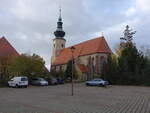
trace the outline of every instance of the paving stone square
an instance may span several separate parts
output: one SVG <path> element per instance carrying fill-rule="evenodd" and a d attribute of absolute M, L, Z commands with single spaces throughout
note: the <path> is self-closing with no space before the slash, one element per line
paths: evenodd
<path fill-rule="evenodd" d="M 74 96 L 71 96 L 71 84 L 58 85 L 54 86 L 47 86 L 43 87 L 35 86 L 31 86 L 27 88 L 0 88 L 0 113 L 150 113 L 150 87 L 134 86 L 108 86 L 107 88 L 101 87 L 88 87 L 86 86 L 82 83 L 76 83 L 74 86 L 74 90 L 75 92 Z"/>

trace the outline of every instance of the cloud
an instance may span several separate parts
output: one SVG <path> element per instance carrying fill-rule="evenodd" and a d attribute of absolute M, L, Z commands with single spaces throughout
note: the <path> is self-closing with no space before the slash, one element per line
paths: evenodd
<path fill-rule="evenodd" d="M 125 30 L 126 25 L 130 25 L 130 27 L 135 28 L 137 27 L 135 26 L 139 23 L 139 19 L 137 18 L 133 18 L 135 19 L 125 21 L 119 24 L 116 24 L 110 27 L 106 28 L 102 30 L 106 39 L 108 43 L 112 49 L 113 50 L 117 43 L 118 44 L 120 42 L 120 38 L 123 34 L 124 28 Z M 101 32 L 97 32 L 92 35 L 94 36 L 98 36 L 100 33 Z"/>
<path fill-rule="evenodd" d="M 139 8 L 141 11 L 146 12 L 150 12 L 150 0 L 136 0 L 136 4 L 137 8 Z"/>
<path fill-rule="evenodd" d="M 88 40 L 101 35 L 101 32 L 104 32 L 104 36 L 105 36 L 109 44 L 113 48 L 117 42 L 118 43 L 123 31 L 126 24 L 129 24 L 133 29 L 137 30 L 136 39 L 135 38 L 136 43 L 142 45 L 142 41 L 143 43 L 145 39 L 148 44 L 150 42 L 149 38 L 149 29 L 150 19 L 149 15 L 150 13 L 149 4 L 149 0 L 116 0 L 112 1 L 96 0 L 54 0 L 11 0 L 13 1 L 7 0 L 0 0 L 0 36 L 6 36 L 10 43 L 16 48 L 19 53 L 34 53 L 38 54 L 43 57 L 46 62 L 46 66 L 50 65 L 51 48 L 52 40 L 54 37 L 53 33 L 56 29 L 56 24 L 58 17 L 58 9 L 60 4 L 62 8 L 62 14 L 64 30 L 66 33 L 65 37 L 67 41 L 66 46 L 70 46 L 86 40 Z"/>
<path fill-rule="evenodd" d="M 125 13 L 126 16 L 131 16 L 135 14 L 136 13 L 136 9 L 133 7 L 129 8 Z"/>

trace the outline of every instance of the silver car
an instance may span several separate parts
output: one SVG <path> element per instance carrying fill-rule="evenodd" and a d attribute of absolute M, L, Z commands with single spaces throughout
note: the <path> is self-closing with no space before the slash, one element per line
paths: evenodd
<path fill-rule="evenodd" d="M 99 78 L 95 79 L 89 81 L 86 81 L 85 85 L 86 84 L 88 86 L 105 86 L 109 85 L 109 82 Z"/>
<path fill-rule="evenodd" d="M 46 79 L 40 78 L 35 78 L 31 80 L 31 85 L 35 85 L 46 86 L 48 85 L 48 81 L 44 80 Z"/>

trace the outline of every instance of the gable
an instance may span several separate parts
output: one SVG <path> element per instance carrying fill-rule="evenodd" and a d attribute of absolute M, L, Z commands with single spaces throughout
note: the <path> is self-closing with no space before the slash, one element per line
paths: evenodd
<path fill-rule="evenodd" d="M 3 38 L 0 38 L 0 57 L 4 57 L 13 56 L 17 56 L 20 54 L 14 49 L 16 48 L 12 48 L 14 47 L 7 41 L 5 37 L 1 37 Z"/>

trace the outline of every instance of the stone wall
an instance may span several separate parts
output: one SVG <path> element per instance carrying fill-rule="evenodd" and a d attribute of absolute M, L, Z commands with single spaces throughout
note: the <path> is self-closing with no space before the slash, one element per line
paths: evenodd
<path fill-rule="evenodd" d="M 81 56 L 76 59 L 75 60 L 75 64 L 83 64 L 88 67 L 90 72 L 88 73 L 93 74 L 101 74 L 100 66 L 102 62 L 102 60 L 107 61 L 108 54 L 104 53 L 97 53 L 93 54 Z M 60 70 L 65 71 L 66 70 L 67 64 L 63 64 L 63 65 L 52 66 L 52 69 L 55 69 L 57 71 L 62 71 Z"/>

